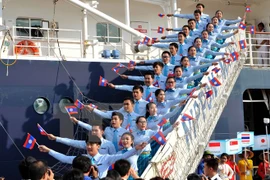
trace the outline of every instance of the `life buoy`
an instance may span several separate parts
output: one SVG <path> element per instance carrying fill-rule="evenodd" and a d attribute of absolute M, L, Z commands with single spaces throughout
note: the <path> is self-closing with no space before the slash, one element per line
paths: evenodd
<path fill-rule="evenodd" d="M 35 43 L 29 40 L 24 40 L 20 42 L 15 46 L 15 54 L 25 55 L 32 54 L 37 56 L 41 55 L 39 53 L 39 49 L 36 47 Z"/>

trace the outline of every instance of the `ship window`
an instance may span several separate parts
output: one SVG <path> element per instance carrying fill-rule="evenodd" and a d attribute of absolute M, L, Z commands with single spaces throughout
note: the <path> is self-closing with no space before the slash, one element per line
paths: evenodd
<path fill-rule="evenodd" d="M 37 29 L 30 29 L 33 28 L 42 28 L 42 19 L 38 19 L 24 18 L 17 18 L 16 21 L 16 27 L 17 25 L 16 32 L 17 36 L 24 36 L 39 37 L 43 37 L 42 32 L 41 30 Z"/>
<path fill-rule="evenodd" d="M 72 99 L 67 97 L 62 98 L 59 102 L 59 107 L 62 113 L 67 113 L 66 108 L 65 110 L 65 106 L 69 106 L 74 104 L 72 103 L 74 103 Z"/>
<path fill-rule="evenodd" d="M 99 42 L 106 42 L 119 43 L 120 41 L 120 35 L 121 33 L 120 28 L 117 27 L 111 24 L 105 23 L 97 23 L 96 28 L 98 38 L 97 38 Z"/>
<path fill-rule="evenodd" d="M 41 114 L 41 115 L 47 112 L 49 108 L 50 104 L 48 99 L 41 97 L 40 97 L 36 99 L 33 104 L 33 107 L 36 113 Z"/>

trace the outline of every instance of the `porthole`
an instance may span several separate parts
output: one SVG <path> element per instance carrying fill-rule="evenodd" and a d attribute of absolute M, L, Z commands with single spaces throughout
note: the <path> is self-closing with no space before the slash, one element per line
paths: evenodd
<path fill-rule="evenodd" d="M 73 104 L 73 100 L 71 98 L 65 97 L 63 98 L 59 101 L 59 107 L 62 113 L 67 113 L 66 108 L 65 110 L 65 106 L 71 106 L 69 105 Z"/>
<path fill-rule="evenodd" d="M 33 104 L 33 107 L 36 113 L 41 114 L 41 115 L 47 112 L 49 108 L 50 105 L 49 100 L 43 97 L 40 97 L 36 99 Z"/>

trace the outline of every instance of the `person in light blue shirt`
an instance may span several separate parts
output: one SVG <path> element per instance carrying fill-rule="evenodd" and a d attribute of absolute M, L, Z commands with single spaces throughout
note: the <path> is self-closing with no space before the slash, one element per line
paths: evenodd
<path fill-rule="evenodd" d="M 148 72 L 144 73 L 144 84 L 146 84 L 142 86 L 143 90 L 142 99 L 145 100 L 151 96 L 154 100 L 154 96 L 153 95 L 156 90 L 158 87 L 153 86 L 154 80 L 154 74 L 151 72 Z M 117 89 L 120 90 L 133 92 L 133 90 L 134 86 L 130 85 L 115 85 L 111 83 L 110 83 L 107 85 L 111 88 Z M 128 79 L 128 76 L 124 75 L 122 75 L 120 76 L 124 79 Z M 139 114 L 143 114 L 143 109 L 142 111 L 141 110 Z"/>
<path fill-rule="evenodd" d="M 94 135 L 98 136 L 101 140 L 101 145 L 99 151 L 100 154 L 116 154 L 116 151 L 114 146 L 112 142 L 103 138 L 102 136 L 104 132 L 103 127 L 102 125 L 98 125 L 90 126 L 89 124 L 89 128 L 86 129 L 90 130 L 92 135 Z M 59 137 L 55 136 L 52 134 L 48 134 L 47 136 L 49 140 L 54 140 L 59 143 L 60 143 L 77 148 L 83 149 L 87 150 L 86 149 L 87 144 L 86 144 L 85 140 L 77 140 L 66 138 Z M 79 124 L 81 122 L 74 117 L 70 117 L 71 121 L 75 124 Z"/>
<path fill-rule="evenodd" d="M 143 116 L 139 116 L 136 121 L 138 131 L 134 132 L 133 133 L 134 137 L 135 137 L 134 141 L 135 145 L 137 144 L 141 144 L 142 142 L 146 142 L 150 141 L 151 137 L 152 137 L 160 130 L 154 131 L 150 129 L 147 129 L 147 121 L 145 117 Z M 138 164 L 139 172 L 138 170 L 139 176 L 143 173 L 143 172 L 147 166 L 152 157 L 151 156 L 151 147 L 149 143 L 143 150 L 138 160 Z M 176 127 L 179 125 L 179 122 L 176 122 L 173 126 L 169 126 L 171 127 L 164 131 L 163 130 L 164 137 Z"/>
<path fill-rule="evenodd" d="M 98 149 L 99 149 L 101 144 L 101 140 L 96 136 L 90 135 L 87 139 L 86 141 L 87 145 L 87 152 L 86 156 L 91 160 L 91 164 L 97 166 L 99 174 L 99 178 L 101 178 L 106 177 L 107 171 L 110 165 L 111 165 L 116 161 L 120 159 L 126 159 L 138 153 L 138 152 L 146 147 L 147 143 L 145 142 L 138 144 L 131 150 L 123 154 L 108 155 L 108 154 L 105 155 L 99 154 Z M 61 153 L 55 151 L 49 148 L 44 145 L 41 145 L 37 148 L 39 148 L 40 152 L 44 152 L 47 153 L 59 161 L 63 163 L 72 164 L 73 159 L 77 156 L 68 156 Z"/>
<path fill-rule="evenodd" d="M 136 130 L 136 126 L 135 121 L 137 116 L 138 118 L 139 114 L 135 113 L 134 110 L 134 101 L 132 98 L 128 97 L 125 97 L 123 101 L 123 109 L 118 110 L 114 111 L 107 111 L 105 112 L 92 107 L 88 105 L 85 106 L 85 108 L 104 118 L 110 119 L 112 115 L 113 112 L 119 112 L 123 114 L 124 115 L 124 119 L 122 125 L 123 128 L 127 129 L 127 127 L 131 129 L 132 131 Z"/>
<path fill-rule="evenodd" d="M 214 16 L 213 18 L 212 16 L 212 22 L 211 22 L 214 26 L 214 32 L 216 33 L 220 33 L 225 30 L 225 31 L 228 30 L 238 29 L 240 27 L 236 25 L 232 26 L 233 25 L 229 26 L 223 24 L 219 24 L 218 18 Z"/>
<path fill-rule="evenodd" d="M 241 18 L 234 20 L 227 20 L 223 19 L 223 12 L 221 10 L 217 10 L 215 14 L 215 15 L 218 19 L 220 24 L 228 25 L 233 24 L 235 24 L 245 20 L 246 16 L 245 18 L 245 14 L 244 16 L 241 20 Z"/>

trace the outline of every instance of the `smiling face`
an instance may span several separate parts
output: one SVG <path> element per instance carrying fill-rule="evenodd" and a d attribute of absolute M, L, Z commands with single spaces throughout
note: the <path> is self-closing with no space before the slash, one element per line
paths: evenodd
<path fill-rule="evenodd" d="M 137 128 L 140 130 L 146 130 L 147 126 L 147 121 L 144 117 L 140 117 L 138 120 L 137 124 Z"/>
<path fill-rule="evenodd" d="M 87 148 L 86 146 L 87 151 L 90 156 L 95 156 L 98 152 L 99 147 L 101 146 L 96 143 L 87 143 Z"/>
<path fill-rule="evenodd" d="M 166 87 L 169 89 L 174 89 L 176 84 L 175 81 L 175 79 L 173 78 L 168 78 L 166 82 Z"/>
<path fill-rule="evenodd" d="M 209 32 L 213 32 L 214 30 L 214 25 L 213 24 L 209 24 L 207 27 L 207 31 Z"/>
<path fill-rule="evenodd" d="M 153 79 L 151 75 L 145 75 L 144 78 L 144 82 L 146 86 L 151 86 L 153 83 Z"/>
<path fill-rule="evenodd" d="M 162 90 L 161 90 L 156 98 L 158 102 L 164 102 L 165 100 L 165 92 Z"/>
<path fill-rule="evenodd" d="M 194 57 L 196 57 L 196 48 L 195 47 L 191 47 L 188 52 L 189 56 Z"/>
<path fill-rule="evenodd" d="M 121 137 L 121 141 L 124 148 L 128 148 L 132 146 L 133 142 L 132 138 L 129 134 L 125 134 Z"/>
<path fill-rule="evenodd" d="M 150 116 L 153 116 L 157 114 L 157 109 L 156 104 L 152 103 L 153 104 L 148 105 L 148 107 L 147 111 L 149 112 Z"/>
<path fill-rule="evenodd" d="M 168 64 L 170 60 L 170 55 L 167 53 L 163 53 L 162 56 L 162 60 L 164 64 Z"/>
<path fill-rule="evenodd" d="M 190 60 L 186 57 L 182 60 L 181 65 L 184 65 L 182 66 L 186 67 L 190 66 L 189 61 Z"/>

